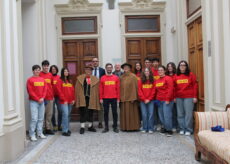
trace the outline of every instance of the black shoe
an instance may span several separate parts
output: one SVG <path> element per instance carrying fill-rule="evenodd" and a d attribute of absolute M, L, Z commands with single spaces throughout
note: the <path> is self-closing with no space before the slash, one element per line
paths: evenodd
<path fill-rule="evenodd" d="M 69 136 L 71 135 L 67 132 L 63 132 L 62 135 L 65 136 Z"/>
<path fill-rule="evenodd" d="M 45 133 L 46 134 L 50 135 L 54 135 L 55 133 L 51 130 L 46 130 Z"/>
<path fill-rule="evenodd" d="M 103 128 L 103 127 L 102 123 L 99 123 L 98 126 L 98 128 Z"/>
<path fill-rule="evenodd" d="M 106 128 L 101 132 L 103 133 L 107 133 L 109 130 L 110 129 Z"/>
<path fill-rule="evenodd" d="M 163 128 L 162 128 L 160 132 L 160 134 L 165 135 L 167 131 Z"/>
<path fill-rule="evenodd" d="M 116 128 L 113 129 L 113 130 L 115 133 L 119 133 L 119 130 Z"/>
<path fill-rule="evenodd" d="M 62 127 L 58 127 L 58 131 L 62 131 Z"/>
<path fill-rule="evenodd" d="M 85 130 L 85 128 L 80 128 L 80 134 L 84 134 Z"/>
<path fill-rule="evenodd" d="M 167 131 L 166 134 L 167 137 L 171 137 L 173 134 L 173 132 L 171 131 Z"/>
<path fill-rule="evenodd" d="M 92 125 L 89 129 L 88 127 L 88 131 L 95 132 L 96 132 L 96 130 Z"/>
<path fill-rule="evenodd" d="M 67 133 L 71 134 L 71 131 L 69 129 Z"/>

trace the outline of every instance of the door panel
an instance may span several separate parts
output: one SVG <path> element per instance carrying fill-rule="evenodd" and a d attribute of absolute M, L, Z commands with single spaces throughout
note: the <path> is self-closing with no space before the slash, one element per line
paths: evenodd
<path fill-rule="evenodd" d="M 196 20 L 188 25 L 188 38 L 189 56 L 189 61 L 190 67 L 192 72 L 196 74 L 198 83 L 198 88 L 199 86 L 198 93 L 198 98 L 197 111 L 204 111 L 205 107 L 204 98 L 205 100 L 204 89 L 204 76 L 203 57 L 203 48 L 202 29 L 202 21 L 201 17 Z"/>
<path fill-rule="evenodd" d="M 88 39 L 84 40 L 64 40 L 63 43 L 63 65 L 68 68 L 70 72 L 70 76 L 74 85 L 76 84 L 76 77 L 81 74 L 84 73 L 84 69 L 85 63 L 90 62 L 91 62 L 94 57 L 98 57 L 98 43 L 97 39 Z M 80 117 L 79 110 L 76 108 L 74 106 L 71 115 L 71 120 L 74 121 L 78 121 Z"/>

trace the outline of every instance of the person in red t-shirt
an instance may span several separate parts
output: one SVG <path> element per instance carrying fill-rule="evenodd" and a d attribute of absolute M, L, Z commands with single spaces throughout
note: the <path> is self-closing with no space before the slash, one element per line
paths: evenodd
<path fill-rule="evenodd" d="M 59 74 L 58 76 L 58 71 L 59 71 L 57 66 L 56 65 L 52 65 L 50 68 L 49 72 L 51 73 L 53 77 L 51 78 L 53 78 L 52 83 L 54 97 L 53 108 L 52 122 L 54 129 L 54 131 L 58 131 L 57 130 L 61 131 L 61 120 L 62 116 L 61 107 L 59 103 L 58 97 L 57 84 L 57 83 L 60 78 Z M 58 112 L 58 117 L 57 122 L 58 120 L 58 125 L 57 127 L 56 118 L 56 108 Z"/>
<path fill-rule="evenodd" d="M 172 111 L 174 102 L 173 91 L 174 86 L 173 85 L 173 79 L 170 77 L 165 75 L 166 69 L 164 66 L 159 66 L 158 68 L 158 72 L 160 77 L 159 79 L 155 81 L 156 96 L 156 100 L 158 100 L 159 101 L 158 112 L 159 117 L 161 122 L 162 123 L 164 128 L 162 128 L 160 133 L 162 134 L 166 134 L 168 137 L 172 136 L 173 132 L 172 131 Z"/>
<path fill-rule="evenodd" d="M 177 109 L 177 116 L 178 122 L 180 129 L 180 134 L 182 135 L 184 134 L 190 136 L 193 131 L 193 115 L 194 103 L 197 103 L 197 99 L 198 85 L 196 78 L 196 76 L 191 72 L 190 71 L 188 64 L 186 61 L 183 60 L 179 62 L 177 69 L 177 74 L 174 79 L 175 89 L 175 94 Z"/>
<path fill-rule="evenodd" d="M 142 73 L 141 80 L 138 81 L 138 94 L 140 102 L 141 109 L 142 123 L 143 121 L 142 129 L 141 131 L 145 133 L 146 132 L 153 133 L 153 126 L 154 120 L 153 116 L 154 110 L 154 101 L 153 101 L 155 94 L 154 81 L 152 73 L 150 69 L 149 68 L 145 68 L 144 72 Z"/>
<path fill-rule="evenodd" d="M 100 87 L 99 85 L 100 91 L 100 103 L 103 104 L 104 109 L 104 113 L 105 129 L 101 132 L 104 133 L 105 133 L 109 131 L 109 107 L 111 104 L 113 116 L 113 131 L 116 133 L 120 132 L 119 131 L 117 127 L 118 114 L 117 113 L 117 103 L 121 102 L 120 101 L 120 82 L 119 78 L 115 75 L 112 74 L 113 66 L 111 63 L 107 63 L 105 66 L 106 71 L 106 75 L 102 76 L 100 80 Z"/>
<path fill-rule="evenodd" d="M 66 68 L 62 68 L 61 72 L 61 76 L 57 83 L 57 87 L 58 93 L 59 103 L 61 104 L 62 116 L 62 135 L 65 136 L 70 136 L 71 134 L 70 128 L 69 125 L 70 119 L 70 115 L 72 108 L 72 107 L 75 102 L 75 93 L 73 84 L 71 82 L 69 74 L 69 70 Z"/>
<path fill-rule="evenodd" d="M 175 63 L 171 62 L 169 62 L 166 67 L 166 75 L 169 76 L 174 80 L 174 78 L 176 75 L 176 67 Z M 175 132 L 177 131 L 178 127 L 177 118 L 177 114 L 176 103 L 174 103 L 172 113 L 172 117 L 173 127 L 172 131 Z M 175 86 L 174 88 L 174 97 L 175 95 Z"/>
<path fill-rule="evenodd" d="M 53 96 L 52 79 L 52 75 L 53 74 L 49 73 L 49 61 L 45 60 L 42 63 L 42 72 L 40 72 L 40 77 L 44 78 L 45 81 L 47 85 L 47 91 L 45 99 L 45 133 L 50 135 L 54 135 L 54 133 L 51 118 L 52 120 L 53 108 L 53 102 L 54 96 Z"/>
<path fill-rule="evenodd" d="M 47 89 L 47 87 L 44 79 L 40 77 L 39 76 L 41 68 L 39 65 L 35 65 L 32 67 L 33 75 L 33 76 L 28 79 L 27 82 L 27 89 L 29 97 L 29 101 L 31 113 L 31 119 L 29 131 L 29 134 L 32 141 L 36 141 L 37 139 L 35 133 L 36 130 L 37 132 L 37 136 L 41 138 L 46 138 L 43 133 L 43 124 L 45 107 L 44 106 L 44 99 L 46 95 Z"/>

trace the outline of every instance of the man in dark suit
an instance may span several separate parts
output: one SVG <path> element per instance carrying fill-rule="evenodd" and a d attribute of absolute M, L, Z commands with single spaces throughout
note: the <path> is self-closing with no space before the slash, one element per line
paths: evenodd
<path fill-rule="evenodd" d="M 99 67 L 99 62 L 98 58 L 93 58 L 92 61 L 93 66 L 93 70 L 92 75 L 96 76 L 99 80 L 104 74 L 105 76 L 105 70 L 103 68 Z M 102 121 L 103 123 L 104 111 L 102 104 L 101 107 L 101 111 L 100 109 L 98 115 L 99 119 L 98 117 L 99 121 L 98 128 L 103 128 Z"/>

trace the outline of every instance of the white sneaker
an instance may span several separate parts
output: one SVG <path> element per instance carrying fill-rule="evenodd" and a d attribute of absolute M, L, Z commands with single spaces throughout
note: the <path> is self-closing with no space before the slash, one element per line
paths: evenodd
<path fill-rule="evenodd" d="M 180 135 L 184 135 L 184 131 L 180 131 L 179 133 Z"/>
<path fill-rule="evenodd" d="M 174 128 L 171 130 L 175 133 L 177 130 L 178 129 Z"/>
<path fill-rule="evenodd" d="M 47 138 L 43 133 L 39 135 L 37 136 L 42 139 L 46 139 Z"/>
<path fill-rule="evenodd" d="M 186 137 L 187 136 L 190 136 L 191 134 L 191 132 L 185 132 Z"/>
<path fill-rule="evenodd" d="M 141 130 L 142 133 L 146 133 L 146 131 L 145 130 Z"/>
<path fill-rule="evenodd" d="M 151 130 L 149 130 L 148 133 L 151 134 L 154 132 Z"/>
<path fill-rule="evenodd" d="M 157 126 L 156 130 L 159 131 L 160 131 L 162 127 L 160 126 L 161 125 Z"/>
<path fill-rule="evenodd" d="M 32 136 L 31 139 L 31 141 L 37 141 L 37 138 L 34 136 Z"/>

